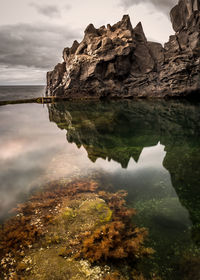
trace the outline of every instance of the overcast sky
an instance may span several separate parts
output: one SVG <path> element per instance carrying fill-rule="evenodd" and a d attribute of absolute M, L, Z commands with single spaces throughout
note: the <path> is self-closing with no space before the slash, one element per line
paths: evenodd
<path fill-rule="evenodd" d="M 0 85 L 19 84 L 46 84 L 46 72 L 52 69 L 57 63 L 62 61 L 62 51 L 65 47 L 70 46 L 75 39 L 82 40 L 84 30 L 89 23 L 93 23 L 97 28 L 108 23 L 113 24 L 120 20 L 125 13 L 130 15 L 133 27 L 140 21 L 142 22 L 147 39 L 163 43 L 167 41 L 169 36 L 174 33 L 169 18 L 169 11 L 177 2 L 177 0 L 100 0 L 102 1 L 86 0 L 82 1 L 78 0 L 71 1 L 67 0 L 1 0 L 0 5 Z"/>

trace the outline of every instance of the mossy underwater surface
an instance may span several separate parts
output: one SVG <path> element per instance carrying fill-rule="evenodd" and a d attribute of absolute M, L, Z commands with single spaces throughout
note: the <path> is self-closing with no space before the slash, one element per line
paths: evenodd
<path fill-rule="evenodd" d="M 117 273 L 119 278 L 129 279 L 133 269 L 131 265 L 126 264 L 126 269 L 125 274 L 117 270 L 119 266 L 124 267 L 124 260 L 131 261 L 134 266 L 134 274 L 139 263 L 143 258 L 147 258 L 154 253 L 153 249 L 145 246 L 145 241 L 149 232 L 145 228 L 141 228 L 133 224 L 131 219 L 135 212 L 134 210 L 126 207 L 124 197 L 128 194 L 124 191 L 119 191 L 115 193 L 110 193 L 102 189 L 99 183 L 92 180 L 89 181 L 85 180 L 68 183 L 64 181 L 53 182 L 45 187 L 45 191 L 37 193 L 27 202 L 18 206 L 16 210 L 18 214 L 4 225 L 0 232 L 1 264 L 1 277 L 7 279 L 105 279 L 109 276 Z M 116 261 L 111 265 L 112 260 Z"/>
<path fill-rule="evenodd" d="M 20 105 L 9 107 L 14 116 L 19 108 L 23 109 L 25 114 L 30 114 L 31 108 L 37 106 L 40 127 L 36 134 L 41 142 L 41 132 L 45 127 L 55 145 L 50 146 L 50 152 L 45 152 L 43 145 L 37 147 L 39 156 L 44 161 L 44 155 L 49 154 L 45 163 L 45 171 L 34 171 L 34 182 L 38 180 L 41 186 L 39 192 L 33 190 L 17 200 L 16 204 L 21 201 L 17 214 L 2 226 L 1 235 L 1 279 L 133 279 L 200 279 L 200 168 L 200 111 L 199 104 L 175 101 L 116 101 L 107 103 L 78 102 L 50 104 L 46 107 L 50 122 L 46 128 L 48 119 L 41 115 L 42 108 L 37 105 Z M 36 157 L 32 152 L 28 159 L 34 161 Z M 59 176 L 59 180 L 51 180 L 51 176 Z M 36 120 L 28 125 L 34 128 Z M 24 119 L 20 124 L 23 133 Z M 64 155 L 64 145 L 69 148 Z M 70 167 L 75 174 L 68 173 Z M 12 184 L 17 184 L 17 180 L 13 180 Z M 43 172 L 46 177 L 43 181 Z M 46 176 L 48 170 L 51 174 Z"/>

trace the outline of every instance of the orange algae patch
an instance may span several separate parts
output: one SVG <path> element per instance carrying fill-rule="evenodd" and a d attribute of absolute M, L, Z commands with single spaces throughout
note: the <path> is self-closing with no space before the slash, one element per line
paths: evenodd
<path fill-rule="evenodd" d="M 11 250 L 16 251 L 29 246 L 37 240 L 38 236 L 40 236 L 42 231 L 35 226 L 30 223 L 30 218 L 22 216 L 23 217 L 17 217 L 17 219 L 11 219 L 3 228 L 0 233 L 0 249 L 2 253 L 3 251 L 7 253 Z"/>
<path fill-rule="evenodd" d="M 153 250 L 144 246 L 144 242 L 148 234 L 147 229 L 135 227 L 132 222 L 132 216 L 136 214 L 135 210 L 126 207 L 125 196 L 128 194 L 122 190 L 116 193 L 110 193 L 106 191 L 100 191 L 100 187 L 98 183 L 92 180 L 83 180 L 70 183 L 63 181 L 57 181 L 49 183 L 44 187 L 44 191 L 34 195 L 28 202 L 20 205 L 15 209 L 18 213 L 17 216 L 6 222 L 0 231 L 0 244 L 1 254 L 0 256 L 2 260 L 0 274 L 1 279 L 34 279 L 34 275 L 40 271 L 45 274 L 45 269 L 41 267 L 35 268 L 37 264 L 31 265 L 24 263 L 24 258 L 28 257 L 30 263 L 34 260 L 39 260 L 41 246 L 46 248 L 42 251 L 44 256 L 48 256 L 50 252 L 57 254 L 56 260 L 60 258 L 65 258 L 67 266 L 69 257 L 79 266 L 82 258 L 91 263 L 97 262 L 100 267 L 110 260 L 120 261 L 124 259 L 129 259 L 135 264 L 144 257 L 151 255 Z M 108 276 L 103 271 L 100 279 L 132 279 L 111 272 Z M 86 277 L 80 279 L 91 279 Z"/>
<path fill-rule="evenodd" d="M 126 280 L 123 278 L 122 277 L 118 271 L 116 271 L 112 273 L 107 275 L 106 276 L 103 280 Z"/>
<path fill-rule="evenodd" d="M 63 200 L 69 199 L 82 193 L 94 193 L 98 186 L 96 182 L 84 180 L 70 183 L 63 180 L 61 181 L 56 181 L 49 183 L 44 187 L 44 191 L 36 194 L 31 197 L 28 202 L 19 205 L 12 211 L 16 213 L 16 216 L 5 222 L 0 229 L 0 279 L 17 279 L 16 272 L 18 265 L 23 258 L 26 251 L 31 249 L 33 245 L 39 246 L 39 243 L 45 235 L 48 230 L 48 226 L 53 222 L 55 216 L 58 215 L 59 210 L 62 206 Z"/>
<path fill-rule="evenodd" d="M 132 217 L 134 213 L 135 215 L 135 210 L 129 209 L 125 206 L 125 202 L 124 197 L 128 194 L 124 191 L 120 191 L 114 194 L 106 192 L 99 192 L 99 196 L 105 199 L 106 202 L 110 208 L 113 212 L 112 221 L 106 224 L 99 227 L 82 241 L 81 246 L 78 253 L 75 257 L 81 257 L 87 259 L 91 262 L 101 261 L 105 261 L 109 259 L 114 259 L 118 260 L 123 259 L 127 259 L 134 261 L 141 259 L 146 256 L 150 255 L 154 253 L 153 249 L 144 247 L 144 242 L 148 234 L 147 230 L 143 228 L 134 227 L 132 223 Z"/>
<path fill-rule="evenodd" d="M 145 237 L 147 236 L 147 232 L 145 229 L 141 229 L 137 228 L 133 230 L 128 230 L 123 222 L 116 221 L 103 226 L 93 232 L 90 236 L 83 241 L 82 247 L 79 255 L 87 259 L 91 262 L 102 260 L 113 259 L 121 259 L 128 258 L 132 257 L 132 259 L 139 259 L 154 252 L 150 248 L 146 248 L 143 246 Z"/>

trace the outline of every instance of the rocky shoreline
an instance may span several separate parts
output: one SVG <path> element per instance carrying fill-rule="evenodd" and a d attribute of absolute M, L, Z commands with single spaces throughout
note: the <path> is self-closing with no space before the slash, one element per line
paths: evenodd
<path fill-rule="evenodd" d="M 200 89 L 200 10 L 200 4 L 199 0 L 179 0 L 179 3 L 171 10 L 170 15 L 173 27 L 176 33 L 170 37 L 168 42 L 163 46 L 159 43 L 147 41 L 141 22 L 133 29 L 128 15 L 123 16 L 122 20 L 112 26 L 108 24 L 107 27 L 103 26 L 97 29 L 91 24 L 86 28 L 84 38 L 80 44 L 75 40 L 71 48 L 64 48 L 63 55 L 64 62 L 55 66 L 54 70 L 47 73 L 47 81 L 46 96 L 64 96 L 70 99 L 92 99 L 115 98 L 166 98 L 199 97 Z"/>

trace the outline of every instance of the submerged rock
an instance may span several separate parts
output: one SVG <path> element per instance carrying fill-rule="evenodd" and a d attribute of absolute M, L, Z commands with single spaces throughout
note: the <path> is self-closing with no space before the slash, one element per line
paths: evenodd
<path fill-rule="evenodd" d="M 84 38 L 80 44 L 75 40 L 71 48 L 64 48 L 63 55 L 64 62 L 57 65 L 53 71 L 47 73 L 47 95 L 60 96 L 66 96 L 70 98 L 113 98 L 156 97 L 181 97 L 189 95 L 192 93 L 196 96 L 200 88 L 200 74 L 199 70 L 200 56 L 200 4 L 199 0 L 179 0 L 179 3 L 171 11 L 170 15 L 173 27 L 176 34 L 170 37 L 168 42 L 163 47 L 160 43 L 148 42 L 143 30 L 141 22 L 133 29 L 128 15 L 123 16 L 122 20 L 112 26 L 111 25 L 103 26 L 97 29 L 91 24 L 86 28 Z"/>
<path fill-rule="evenodd" d="M 133 222 L 132 218 L 136 214 L 135 210 L 127 207 L 124 197 L 128 194 L 124 191 L 120 191 L 113 193 L 104 190 L 104 187 L 97 181 L 85 179 L 80 180 L 76 180 L 70 183 L 64 180 L 54 181 L 47 184 L 43 190 L 31 197 L 29 201 L 19 205 L 16 210 L 20 212 L 0 228 L 0 279 L 4 279 L 45 280 L 49 279 L 92 280 L 100 280 L 111 279 L 106 277 L 111 275 L 120 269 L 119 275 L 119 279 L 130 280 L 133 266 L 140 274 L 139 263 L 154 253 L 153 249 L 149 248 L 145 245 L 148 233 L 147 229 L 136 226 Z M 115 262 L 111 262 L 114 258 Z"/>

